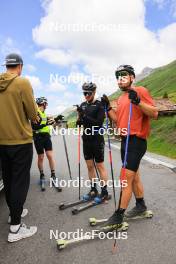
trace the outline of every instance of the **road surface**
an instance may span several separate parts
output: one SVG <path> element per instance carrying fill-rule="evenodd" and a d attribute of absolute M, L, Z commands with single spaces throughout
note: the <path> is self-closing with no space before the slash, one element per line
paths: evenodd
<path fill-rule="evenodd" d="M 155 166 L 145 161 L 141 162 L 141 172 L 143 181 L 145 188 L 145 199 L 148 205 L 148 209 L 152 209 L 154 213 L 153 219 L 136 221 L 130 224 L 127 241 L 121 239 L 117 241 L 117 251 L 113 256 L 112 252 L 113 240 L 99 240 L 86 242 L 75 246 L 69 247 L 60 252 L 57 251 L 55 239 L 50 239 L 50 231 L 58 232 L 65 231 L 73 231 L 79 228 L 88 231 L 92 229 L 88 226 L 88 218 L 93 216 L 98 217 L 106 217 L 112 214 L 114 207 L 113 200 L 110 201 L 108 205 L 100 205 L 99 207 L 90 209 L 76 216 L 71 215 L 70 209 L 63 211 L 58 211 L 58 205 L 64 201 L 75 201 L 78 197 L 78 188 L 64 188 L 62 193 L 59 193 L 54 189 L 48 186 L 46 192 L 41 193 L 37 182 L 39 177 L 36 165 L 36 155 L 35 153 L 31 173 L 31 184 L 27 200 L 25 206 L 29 210 L 29 214 L 23 221 L 28 225 L 38 225 L 38 233 L 33 237 L 11 244 L 7 243 L 7 236 L 9 227 L 7 223 L 8 211 L 4 198 L 4 193 L 0 192 L 0 264 L 17 264 L 21 263 L 28 264 L 59 264 L 95 264 L 107 263 L 110 264 L 149 264 L 176 264 L 176 252 L 175 248 L 176 234 L 176 174 L 163 167 Z M 62 179 L 69 179 L 68 170 L 64 150 L 62 136 L 55 136 L 53 139 L 54 150 L 56 161 L 57 175 Z M 77 139 L 74 135 L 67 137 L 68 148 L 73 178 L 78 177 L 77 158 Z M 118 150 L 113 150 L 113 160 L 115 176 L 118 176 L 121 164 L 120 159 L 120 154 Z M 81 163 L 81 176 L 86 178 L 87 174 L 84 161 L 82 156 Z M 105 163 L 110 175 L 110 169 L 108 161 L 108 152 L 106 147 Z M 45 171 L 49 178 L 50 175 L 47 162 L 45 159 Z M 133 199 L 130 204 L 130 208 L 135 204 Z M 82 194 L 86 192 L 86 189 L 82 189 Z M 117 192 L 119 195 L 119 188 Z"/>

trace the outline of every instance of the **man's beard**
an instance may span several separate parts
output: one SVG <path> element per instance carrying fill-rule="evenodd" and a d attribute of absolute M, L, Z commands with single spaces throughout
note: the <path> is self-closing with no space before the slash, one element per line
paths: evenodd
<path fill-rule="evenodd" d="M 128 91 L 128 87 L 120 87 L 120 90 L 123 91 Z"/>
<path fill-rule="evenodd" d="M 130 89 L 133 82 L 131 81 L 128 86 L 124 87 L 119 87 L 121 91 L 127 92 L 128 90 L 129 92 L 129 88 Z"/>

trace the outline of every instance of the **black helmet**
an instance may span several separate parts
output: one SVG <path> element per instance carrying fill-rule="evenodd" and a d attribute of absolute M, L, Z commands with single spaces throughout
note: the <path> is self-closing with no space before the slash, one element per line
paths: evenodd
<path fill-rule="evenodd" d="M 4 67 L 4 65 L 7 66 L 24 65 L 23 64 L 23 60 L 21 56 L 15 53 L 10 53 L 12 54 L 7 55 L 5 59 L 5 61 L 3 65 Z"/>
<path fill-rule="evenodd" d="M 92 92 L 96 90 L 97 87 L 95 83 L 89 82 L 85 83 L 82 85 L 83 92 L 84 91 L 92 91 Z"/>
<path fill-rule="evenodd" d="M 39 97 L 41 98 L 36 98 L 36 103 L 39 105 L 48 104 L 47 98 L 43 97 Z"/>
<path fill-rule="evenodd" d="M 121 65 L 116 69 L 115 74 L 116 78 L 118 78 L 118 73 L 122 71 L 127 71 L 127 72 L 135 77 L 135 73 L 134 68 L 130 65 Z"/>

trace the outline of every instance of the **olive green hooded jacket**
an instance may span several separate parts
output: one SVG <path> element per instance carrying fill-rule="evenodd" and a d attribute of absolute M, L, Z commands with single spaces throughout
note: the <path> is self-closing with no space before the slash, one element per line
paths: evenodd
<path fill-rule="evenodd" d="M 33 94 L 33 91 L 29 81 L 25 78 L 20 77 L 16 74 L 7 72 L 7 73 L 0 74 L 0 145 L 16 145 L 23 144 L 32 143 L 32 131 L 31 127 L 30 120 L 37 120 L 37 109 Z"/>

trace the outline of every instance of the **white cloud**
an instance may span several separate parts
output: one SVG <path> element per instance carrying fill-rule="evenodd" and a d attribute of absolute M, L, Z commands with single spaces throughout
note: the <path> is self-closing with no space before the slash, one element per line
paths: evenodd
<path fill-rule="evenodd" d="M 55 64 L 63 66 L 67 66 L 71 64 L 75 61 L 73 56 L 67 52 L 67 53 L 61 50 L 57 49 L 52 49 L 46 48 L 48 49 L 44 49 L 36 53 L 36 57 L 39 58 L 41 58 L 47 61 L 52 64 Z"/>
<path fill-rule="evenodd" d="M 39 77 L 35 76 L 27 75 L 25 76 L 28 80 L 29 79 L 30 82 L 34 91 L 34 94 L 37 90 L 41 90 L 43 86 L 41 80 L 40 81 Z"/>
<path fill-rule="evenodd" d="M 76 64 L 81 64 L 84 74 L 100 76 L 110 80 L 106 83 L 98 79 L 97 82 L 99 93 L 107 92 L 109 94 L 116 89 L 116 83 L 114 75 L 115 68 L 120 64 L 132 64 L 136 69 L 137 74 L 146 66 L 152 67 L 157 67 L 170 62 L 176 58 L 176 51 L 175 47 L 176 39 L 176 30 L 175 23 L 165 28 L 156 33 L 152 32 L 145 27 L 145 9 L 144 0 L 126 0 L 122 1 L 110 0 L 101 0 L 101 9 L 99 1 L 95 0 L 86 1 L 78 0 L 71 1 L 67 0 L 52 0 L 49 2 L 45 3 L 45 16 L 41 19 L 41 23 L 37 27 L 33 29 L 33 39 L 42 49 L 35 55 L 53 64 L 70 67 L 72 73 L 74 74 L 80 70 L 73 70 Z M 103 24 L 107 28 L 109 24 L 116 25 L 116 29 L 100 31 L 85 31 L 81 30 L 92 23 L 93 26 Z M 68 26 L 77 24 L 80 28 L 80 32 L 70 31 Z M 67 30 L 63 32 L 63 25 L 67 26 Z M 163 1 L 156 1 L 161 5 Z"/>
<path fill-rule="evenodd" d="M 15 42 L 11 37 L 7 37 L 5 38 L 0 36 L 0 54 L 4 57 L 8 54 L 13 52 L 16 53 L 21 54 L 20 50 L 17 48 L 17 44 Z"/>
<path fill-rule="evenodd" d="M 58 82 L 53 82 L 45 84 L 43 83 L 42 82 L 38 76 L 36 76 L 26 75 L 25 77 L 29 80 L 31 84 L 34 91 L 34 96 L 36 97 L 45 96 L 48 100 L 48 106 L 47 110 L 48 114 L 55 114 L 60 113 L 70 106 L 70 104 L 74 98 L 76 98 L 75 94 L 70 92 L 67 92 L 67 88 L 63 85 Z"/>
<path fill-rule="evenodd" d="M 58 82 L 53 82 L 47 85 L 46 86 L 46 91 L 49 92 L 62 92 L 66 90 L 66 87 L 62 84 Z"/>

